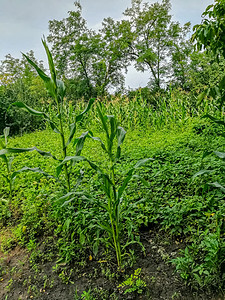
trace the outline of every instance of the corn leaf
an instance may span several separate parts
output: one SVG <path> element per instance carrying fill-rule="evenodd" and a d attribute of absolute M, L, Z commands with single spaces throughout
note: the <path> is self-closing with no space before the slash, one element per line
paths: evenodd
<path fill-rule="evenodd" d="M 126 130 L 125 132 L 124 128 L 119 126 L 117 129 L 117 137 L 118 145 L 117 145 L 119 148 L 122 144 L 124 140 L 126 135 Z"/>
<path fill-rule="evenodd" d="M 60 174 L 62 170 L 63 165 L 67 164 L 69 162 L 73 162 L 73 163 L 82 161 L 86 161 L 87 159 L 85 157 L 81 156 L 68 156 L 57 166 L 56 171 L 56 176 L 58 177 Z"/>
<path fill-rule="evenodd" d="M 84 115 L 85 114 L 89 111 L 93 104 L 95 100 L 94 99 L 90 99 L 90 100 L 87 106 L 83 112 L 77 116 L 76 117 L 76 122 L 77 122 L 81 121 Z"/>
<path fill-rule="evenodd" d="M 106 120 L 103 115 L 100 107 L 100 104 L 97 104 L 97 111 L 100 119 L 102 123 L 103 129 L 105 130 L 108 140 L 109 138 L 109 133 L 107 124 Z"/>
<path fill-rule="evenodd" d="M 222 159 L 225 159 L 225 152 L 213 151 L 213 153 L 217 156 Z"/>
<path fill-rule="evenodd" d="M 142 159 L 137 162 L 134 167 L 134 169 L 136 169 L 143 166 L 148 162 L 150 161 L 154 161 L 154 159 L 150 158 L 145 158 L 147 159 Z"/>
<path fill-rule="evenodd" d="M 35 168 L 24 167 L 21 169 L 16 171 L 11 174 L 11 179 L 13 179 L 19 174 L 25 172 L 30 172 L 28 171 L 32 172 L 39 173 L 47 177 L 57 179 L 55 180 L 59 180 L 57 178 L 45 172 L 41 169 L 37 167 Z"/>
<path fill-rule="evenodd" d="M 40 77 L 44 82 L 47 90 L 52 97 L 54 98 L 56 95 L 56 81 L 54 84 L 54 81 L 48 76 L 38 67 L 36 63 L 32 61 L 29 57 L 24 54 L 23 55 L 27 60 L 36 70 Z"/>
<path fill-rule="evenodd" d="M 28 152 L 37 151 L 40 155 L 48 157 L 52 157 L 53 159 L 58 160 L 58 159 L 49 152 L 46 152 L 39 149 L 35 147 L 31 147 L 33 148 L 7 148 L 0 150 L 0 156 L 8 154 L 15 154 Z"/>
<path fill-rule="evenodd" d="M 215 171 L 216 170 L 208 170 L 202 169 L 204 170 L 201 170 L 193 175 L 192 178 L 192 180 L 196 178 L 198 176 L 206 174 L 209 174 Z"/>
<path fill-rule="evenodd" d="M 130 170 L 129 171 L 126 178 L 124 180 L 122 186 L 118 189 L 118 193 L 117 197 L 118 201 L 119 201 L 123 193 L 132 177 L 134 170 L 134 168 L 133 168 Z"/>
<path fill-rule="evenodd" d="M 82 150 L 84 145 L 85 140 L 88 136 L 89 135 L 89 131 L 82 133 L 80 137 L 79 137 L 75 140 L 74 144 L 76 144 L 76 156 L 80 156 Z"/>
<path fill-rule="evenodd" d="M 62 101 L 65 95 L 66 89 L 63 81 L 57 79 L 56 81 L 57 87 L 57 93 L 60 97 Z"/>
<path fill-rule="evenodd" d="M 220 189 L 224 192 L 225 192 L 225 187 L 218 183 L 218 182 L 214 182 L 212 183 L 208 183 L 208 185 L 210 185 Z"/>
<path fill-rule="evenodd" d="M 47 56 L 48 60 L 49 68 L 51 75 L 51 77 L 55 85 L 56 86 L 57 86 L 56 77 L 56 72 L 52 56 L 50 51 L 45 40 L 43 39 L 42 38 L 42 43 L 45 49 Z"/>
<path fill-rule="evenodd" d="M 105 146 L 105 145 L 102 140 L 98 137 L 96 137 L 90 136 L 90 138 L 101 143 L 101 146 L 104 151 L 108 152 Z"/>
<path fill-rule="evenodd" d="M 30 113 L 37 116 L 42 116 L 48 119 L 49 119 L 48 115 L 47 115 L 43 112 L 38 111 L 28 106 L 25 103 L 18 101 L 16 102 L 15 102 L 10 105 L 14 106 L 18 106 L 17 107 L 27 110 Z"/>
<path fill-rule="evenodd" d="M 32 61 L 28 56 L 23 53 L 22 53 L 25 58 L 26 58 L 30 65 L 31 65 L 35 68 L 41 79 L 45 82 L 51 81 L 50 80 L 50 79 L 37 65 L 37 64 Z"/>
<path fill-rule="evenodd" d="M 221 125 L 225 126 L 225 122 L 221 120 L 219 120 L 212 116 L 208 114 L 205 115 L 201 118 L 208 118 L 214 122 Z"/>

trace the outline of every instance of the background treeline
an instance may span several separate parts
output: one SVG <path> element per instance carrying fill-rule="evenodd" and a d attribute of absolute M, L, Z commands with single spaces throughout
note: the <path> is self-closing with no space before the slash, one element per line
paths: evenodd
<path fill-rule="evenodd" d="M 81 100 L 85 101 L 93 97 L 104 98 L 110 100 L 122 96 L 130 100 L 135 99 L 140 92 L 147 105 L 156 110 L 162 105 L 170 101 L 172 92 L 176 94 L 180 93 L 193 108 L 198 109 L 197 96 L 207 87 L 220 81 L 224 67 L 224 60 L 221 58 L 216 60 L 210 53 L 195 51 L 194 44 L 190 41 L 191 29 L 191 24 L 187 23 L 182 26 L 177 22 L 173 22 L 171 14 L 171 5 L 169 0 L 163 0 L 161 4 L 157 2 L 153 4 L 145 3 L 140 0 L 133 0 L 130 8 L 126 9 L 122 20 L 117 21 L 109 17 L 104 19 L 99 30 L 95 30 L 88 28 L 86 20 L 82 17 L 82 6 L 76 1 L 74 11 L 69 11 L 66 19 L 49 21 L 49 34 L 47 38 L 52 47 L 53 56 L 56 63 L 58 73 L 66 83 L 66 99 L 74 104 Z M 12 109 L 8 110 L 10 104 L 16 101 L 22 101 L 27 104 L 38 109 L 47 110 L 51 102 L 40 80 L 35 72 L 23 58 L 17 59 L 8 54 L 0 65 L 0 133 L 7 126 L 11 126 L 11 133 L 19 133 L 39 128 L 42 121 L 18 110 Z M 145 88 L 134 90 L 126 90 L 124 86 L 126 69 L 131 65 L 135 66 L 136 70 L 142 72 L 147 71 L 149 75 L 149 83 Z M 35 61 L 34 54 L 31 50 L 28 56 Z M 42 62 L 36 62 L 43 68 Z"/>

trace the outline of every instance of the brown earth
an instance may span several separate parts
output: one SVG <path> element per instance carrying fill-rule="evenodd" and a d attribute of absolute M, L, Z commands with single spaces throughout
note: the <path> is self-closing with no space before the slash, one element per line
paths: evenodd
<path fill-rule="evenodd" d="M 94 292 L 96 298 L 90 298 L 86 297 L 82 299 L 116 299 L 171 300 L 225 300 L 224 295 L 220 295 L 215 291 L 199 290 L 195 291 L 188 287 L 184 283 L 175 272 L 174 268 L 169 261 L 178 255 L 178 250 L 186 246 L 181 241 L 175 240 L 154 231 L 143 231 L 141 234 L 141 240 L 145 248 L 145 255 L 141 252 L 133 266 L 126 269 L 126 272 L 118 272 L 115 265 L 104 260 L 98 261 L 88 258 L 84 266 L 78 263 L 74 263 L 70 268 L 60 265 L 56 268 L 56 258 L 49 261 L 30 264 L 30 253 L 26 250 L 19 247 L 18 246 L 7 254 L 0 253 L 0 300 L 15 300 L 34 299 L 45 300 L 49 299 L 60 300 L 72 300 L 76 299 L 75 294 L 80 295 L 85 291 L 96 288 L 99 290 Z M 144 280 L 147 286 L 142 294 L 132 293 L 123 294 L 125 293 L 118 289 L 118 285 L 123 282 L 127 274 L 133 274 L 137 268 L 141 268 L 141 279 Z M 45 255 L 48 250 L 45 246 L 41 245 L 40 248 Z"/>

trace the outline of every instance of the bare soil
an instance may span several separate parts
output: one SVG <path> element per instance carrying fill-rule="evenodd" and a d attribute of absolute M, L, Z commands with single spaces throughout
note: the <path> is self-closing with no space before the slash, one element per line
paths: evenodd
<path fill-rule="evenodd" d="M 116 299 L 171 300 L 225 300 L 224 295 L 219 295 L 219 291 L 193 290 L 185 284 L 175 271 L 174 267 L 169 261 L 178 255 L 179 249 L 185 247 L 182 241 L 172 239 L 164 234 L 158 234 L 157 230 L 148 231 L 141 231 L 141 240 L 145 248 L 145 254 L 140 251 L 136 260 L 132 268 L 128 267 L 122 272 L 118 272 L 115 264 L 104 260 L 98 260 L 87 258 L 85 265 L 83 267 L 78 261 L 68 267 L 61 265 L 56 267 L 56 258 L 46 261 L 42 261 L 35 263 L 30 262 L 31 257 L 27 250 L 23 249 L 18 246 L 7 254 L 0 253 L 0 300 L 15 300 L 34 299 L 45 300 L 49 299 L 60 300 L 71 300 L 78 299 L 75 295 L 81 296 L 82 292 L 91 289 L 94 291 L 94 299 Z M 141 268 L 141 278 L 147 285 L 144 291 L 140 294 L 134 292 L 125 294 L 124 291 L 118 290 L 118 285 L 129 275 L 134 273 L 137 268 Z M 48 254 L 49 249 L 47 245 L 40 244 L 40 253 Z M 85 299 L 93 299 L 91 298 L 82 298 Z"/>

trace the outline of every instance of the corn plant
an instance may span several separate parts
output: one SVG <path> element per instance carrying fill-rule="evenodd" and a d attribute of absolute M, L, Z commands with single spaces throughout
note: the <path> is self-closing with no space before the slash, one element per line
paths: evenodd
<path fill-rule="evenodd" d="M 30 59 L 27 55 L 23 54 L 31 66 L 35 68 L 38 74 L 45 84 L 46 88 L 50 95 L 54 100 L 57 110 L 57 117 L 58 123 L 54 120 L 47 114 L 44 112 L 36 110 L 28 106 L 22 102 L 14 102 L 12 105 L 16 106 L 23 109 L 36 116 L 44 117 L 47 122 L 49 122 L 50 126 L 55 133 L 59 134 L 61 139 L 61 143 L 62 159 L 58 159 L 60 160 L 65 159 L 67 155 L 67 150 L 68 146 L 71 142 L 76 132 L 77 122 L 81 121 L 84 115 L 91 107 L 93 103 L 93 99 L 90 100 L 85 110 L 75 117 L 75 121 L 70 125 L 70 131 L 68 139 L 66 141 L 65 128 L 65 124 L 63 123 L 64 117 L 64 105 L 63 105 L 65 93 L 65 86 L 62 80 L 57 79 L 57 75 L 51 52 L 50 51 L 45 40 L 41 40 L 45 49 L 47 55 L 50 73 L 50 77 L 46 75 L 44 71 L 40 69 L 36 63 Z M 66 162 L 63 167 L 64 167 L 64 174 L 65 172 L 67 190 L 70 191 L 70 182 L 69 167 Z M 50 155 L 54 158 L 56 157 Z"/>
<path fill-rule="evenodd" d="M 134 173 L 136 169 L 144 165 L 152 159 L 149 158 L 138 161 L 133 168 L 130 169 L 127 174 L 121 185 L 119 185 L 115 177 L 115 166 L 118 162 L 121 155 L 121 147 L 125 138 L 126 132 L 120 125 L 119 127 L 114 115 L 103 115 L 101 105 L 97 103 L 97 112 L 102 125 L 102 128 L 105 133 L 106 139 L 105 143 L 98 137 L 94 137 L 89 134 L 89 137 L 96 141 L 98 141 L 108 158 L 108 171 L 104 171 L 98 166 L 83 156 L 78 156 L 66 157 L 57 168 L 57 175 L 59 175 L 64 164 L 68 163 L 68 161 L 76 162 L 83 161 L 87 161 L 92 168 L 98 173 L 99 177 L 100 186 L 106 197 L 107 202 L 103 203 L 97 200 L 102 209 L 108 213 L 109 219 L 109 223 L 100 223 L 98 224 L 102 229 L 108 233 L 111 243 L 115 249 L 118 267 L 121 268 L 122 259 L 123 255 L 121 251 L 121 237 L 122 233 L 121 214 L 123 194 L 127 187 L 129 182 L 134 176 L 137 177 Z M 80 137 L 77 142 L 77 153 L 87 135 Z M 73 195 L 80 195 L 80 193 L 72 192 L 64 196 L 64 199 Z M 140 179 L 145 185 L 149 187 L 148 183 L 142 178 Z M 69 203 L 72 199 L 66 202 Z"/>

